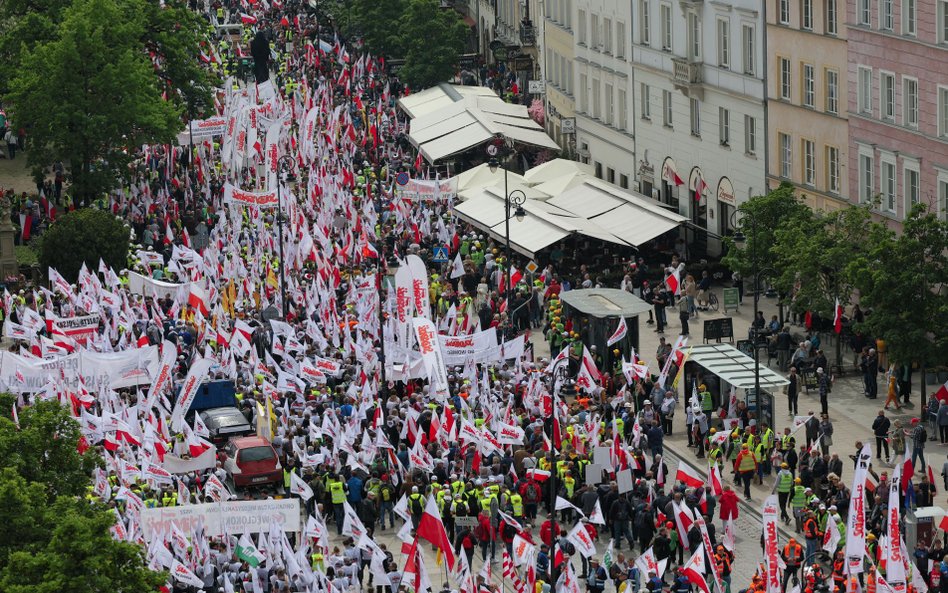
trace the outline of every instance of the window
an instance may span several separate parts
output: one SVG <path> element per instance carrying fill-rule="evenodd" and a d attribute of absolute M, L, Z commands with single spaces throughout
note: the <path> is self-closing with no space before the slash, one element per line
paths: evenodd
<path fill-rule="evenodd" d="M 641 104 L 640 111 L 642 119 L 649 120 L 651 119 L 650 110 L 650 89 L 649 85 L 642 83 L 640 86 L 640 98 Z"/>
<path fill-rule="evenodd" d="M 642 0 L 640 14 L 641 31 L 640 32 L 640 42 L 644 45 L 650 45 L 650 0 Z"/>
<path fill-rule="evenodd" d="M 904 194 L 906 205 L 905 211 L 906 215 L 912 207 L 920 202 L 920 175 L 917 163 L 903 163 Z"/>
<path fill-rule="evenodd" d="M 700 112 L 700 101 L 696 98 L 690 98 L 690 115 L 691 133 L 693 136 L 700 137 L 701 133 Z"/>
<path fill-rule="evenodd" d="M 938 135 L 944 137 L 948 137 L 948 87 L 944 87 L 938 86 L 938 93 L 937 103 L 938 115 Z"/>
<path fill-rule="evenodd" d="M 587 78 L 586 74 L 580 74 L 579 81 L 580 90 L 579 91 L 579 99 L 578 104 L 580 112 L 588 113 L 587 96 Z"/>
<path fill-rule="evenodd" d="M 894 75 L 886 73 L 880 73 L 880 100 L 881 116 L 883 119 L 894 120 L 895 114 L 895 79 Z"/>
<path fill-rule="evenodd" d="M 938 43 L 944 44 L 948 43 L 948 0 L 938 0 L 936 12 L 937 12 L 936 20 L 937 38 Z"/>
<path fill-rule="evenodd" d="M 804 167 L 804 176 L 803 180 L 806 185 L 815 186 L 816 173 L 815 152 L 815 143 L 810 140 L 803 140 L 802 143 L 803 161 Z"/>
<path fill-rule="evenodd" d="M 673 127 L 673 112 L 672 95 L 670 91 L 664 90 L 662 91 L 663 109 L 663 124 L 667 127 Z"/>
<path fill-rule="evenodd" d="M 661 35 L 661 49 L 664 51 L 671 51 L 672 47 L 672 21 L 671 6 L 663 3 L 660 7 Z"/>
<path fill-rule="evenodd" d="M 801 0 L 801 28 L 807 30 L 813 30 L 813 0 Z"/>
<path fill-rule="evenodd" d="M 610 183 L 615 183 L 615 170 L 611 168 L 607 168 L 606 173 L 606 180 Z"/>
<path fill-rule="evenodd" d="M 701 21 L 699 17 L 696 13 L 688 13 L 688 19 L 689 27 L 688 31 L 689 43 L 689 57 L 694 61 L 701 61 Z"/>
<path fill-rule="evenodd" d="M 942 221 L 948 221 L 948 179 L 943 179 L 940 174 L 938 182 L 939 208 L 939 216 Z"/>
<path fill-rule="evenodd" d="M 592 79 L 592 118 L 599 119 L 601 115 L 601 87 L 599 79 Z"/>
<path fill-rule="evenodd" d="M 840 193 L 840 174 L 839 151 L 838 147 L 826 146 L 826 186 L 828 190 L 833 193 Z"/>
<path fill-rule="evenodd" d="M 603 170 L 602 172 L 603 167 L 601 162 L 594 162 L 595 174 L 596 178 L 601 179 L 603 178 Z"/>
<path fill-rule="evenodd" d="M 780 150 L 780 175 L 785 178 L 790 178 L 792 171 L 792 140 L 789 135 L 780 133 L 779 135 L 778 133 Z"/>
<path fill-rule="evenodd" d="M 874 197 L 873 192 L 873 157 L 868 154 L 860 154 L 859 161 L 859 194 L 862 203 L 868 203 L 872 201 Z"/>
<path fill-rule="evenodd" d="M 729 21 L 726 19 L 717 19 L 717 34 L 718 66 L 728 68 L 730 63 L 730 48 Z"/>
<path fill-rule="evenodd" d="M 779 0 L 779 23 L 785 25 L 789 25 L 790 19 L 790 0 Z"/>
<path fill-rule="evenodd" d="M 628 176 L 624 174 L 620 174 L 619 178 L 620 180 L 619 184 L 621 188 L 626 189 L 630 188 L 629 187 L 629 178 Z"/>
<path fill-rule="evenodd" d="M 590 47 L 597 50 L 601 49 L 601 41 L 599 25 L 599 16 L 596 14 L 590 14 Z"/>
<path fill-rule="evenodd" d="M 617 58 L 624 58 L 625 50 L 625 24 L 621 22 L 616 22 L 616 50 L 615 54 Z"/>
<path fill-rule="evenodd" d="M 917 11 L 916 0 L 903 0 L 902 3 L 903 12 L 902 19 L 902 32 L 904 35 L 915 36 L 917 33 Z"/>
<path fill-rule="evenodd" d="M 859 25 L 870 26 L 870 0 L 858 0 L 858 6 L 857 10 L 858 18 Z"/>
<path fill-rule="evenodd" d="M 880 188 L 882 195 L 882 209 L 889 212 L 895 212 L 896 206 L 896 168 L 894 162 L 884 161 L 881 162 L 880 181 Z"/>
<path fill-rule="evenodd" d="M 742 32 L 743 69 L 744 74 L 751 75 L 755 75 L 755 34 L 753 25 L 742 25 Z"/>
<path fill-rule="evenodd" d="M 918 101 L 918 81 L 914 79 L 903 77 L 903 125 L 917 129 L 918 125 L 919 108 Z"/>
<path fill-rule="evenodd" d="M 828 34 L 835 35 L 838 33 L 838 19 L 837 0 L 825 0 L 826 12 L 825 32 Z"/>
<path fill-rule="evenodd" d="M 893 0 L 880 0 L 880 8 L 879 25 L 880 29 L 889 30 L 893 30 Z"/>
<path fill-rule="evenodd" d="M 791 64 L 789 59 L 783 58 L 779 58 L 780 70 L 780 76 L 779 80 L 780 88 L 780 98 L 789 101 L 791 97 Z"/>
<path fill-rule="evenodd" d="M 867 114 L 871 114 L 872 110 L 871 90 L 872 82 L 872 68 L 858 67 L 858 108 L 861 113 Z"/>
<path fill-rule="evenodd" d="M 719 141 L 722 146 L 729 146 L 730 142 L 730 125 L 729 110 L 723 107 L 719 107 Z"/>
<path fill-rule="evenodd" d="M 613 49 L 612 34 L 613 33 L 612 26 L 612 21 L 609 19 L 604 19 L 602 31 L 603 31 L 603 41 L 602 39 L 603 51 L 606 53 L 611 54 Z"/>
<path fill-rule="evenodd" d="M 834 114 L 838 114 L 839 92 L 839 87 L 838 83 L 839 75 L 836 70 L 827 69 L 824 74 L 826 87 L 825 104 L 825 111 Z"/>
<path fill-rule="evenodd" d="M 804 64 L 802 69 L 803 85 L 803 91 L 802 102 L 804 106 L 812 108 L 815 102 L 815 79 L 814 66 L 810 64 Z"/>
<path fill-rule="evenodd" d="M 605 106 L 604 123 L 611 126 L 614 120 L 614 90 L 613 85 L 607 83 L 605 86 Z"/>
<path fill-rule="evenodd" d="M 756 122 L 755 118 L 745 114 L 744 119 L 744 131 L 745 153 L 749 155 L 754 155 L 756 152 Z"/>
<path fill-rule="evenodd" d="M 623 88 L 618 91 L 618 97 L 617 101 L 618 105 L 618 116 L 617 127 L 621 130 L 626 130 L 628 126 L 627 115 L 628 109 L 626 97 L 627 93 Z"/>
<path fill-rule="evenodd" d="M 577 29 L 578 37 L 578 42 L 581 46 L 586 44 L 586 13 L 582 10 L 578 10 L 578 25 Z"/>

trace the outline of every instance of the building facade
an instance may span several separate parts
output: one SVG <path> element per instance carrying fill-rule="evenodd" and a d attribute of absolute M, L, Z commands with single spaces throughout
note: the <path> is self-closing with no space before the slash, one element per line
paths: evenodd
<path fill-rule="evenodd" d="M 689 257 L 720 253 L 721 243 L 699 229 L 705 229 L 713 235 L 726 235 L 733 229 L 735 207 L 753 195 L 765 192 L 766 160 L 764 29 L 763 5 L 753 0 L 736 0 L 729 2 L 706 2 L 702 0 L 632 0 L 636 26 L 632 30 L 632 54 L 635 97 L 633 112 L 638 161 L 636 168 L 637 187 L 643 194 L 652 196 L 690 218 L 693 226 L 686 241 L 695 248 Z"/>
<path fill-rule="evenodd" d="M 850 193 L 849 173 L 848 76 L 845 0 L 767 0 L 768 130 L 768 184 L 771 189 L 788 180 L 798 189 L 798 194 L 812 208 L 830 212 L 848 204 Z"/>
<path fill-rule="evenodd" d="M 542 55 L 541 66 L 545 83 L 546 113 L 546 129 L 553 139 L 571 155 L 576 155 L 575 132 L 563 133 L 563 119 L 575 119 L 575 105 L 574 94 L 575 82 L 573 22 L 574 14 L 574 0 L 546 0 L 543 4 L 544 12 L 539 22 Z"/>
<path fill-rule="evenodd" d="M 899 225 L 914 203 L 924 203 L 944 218 L 948 209 L 948 61 L 948 0 L 855 0 L 847 3 L 849 66 L 848 70 L 849 160 L 848 176 L 851 199 L 859 204 L 879 198 L 878 214 Z"/>
<path fill-rule="evenodd" d="M 592 164 L 598 177 L 627 189 L 634 188 L 635 158 L 635 142 L 631 111 L 633 100 L 633 82 L 629 37 L 632 19 L 630 2 L 619 3 L 608 0 L 575 0 L 574 40 L 576 137 L 577 151 L 582 161 Z"/>

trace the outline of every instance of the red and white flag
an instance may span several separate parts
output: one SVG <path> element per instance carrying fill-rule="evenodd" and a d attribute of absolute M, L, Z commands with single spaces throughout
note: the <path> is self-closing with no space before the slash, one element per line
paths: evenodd
<path fill-rule="evenodd" d="M 615 332 L 611 335 L 607 341 L 607 346 L 611 346 L 616 343 L 624 339 L 627 334 L 628 328 L 624 317 L 620 317 L 618 326 Z"/>
<path fill-rule="evenodd" d="M 684 182 L 670 162 L 666 162 L 663 169 L 663 179 L 674 185 L 679 186 L 683 185 Z"/>
<path fill-rule="evenodd" d="M 12 418 L 17 429 L 19 429 L 20 425 L 19 421 L 18 414 L 17 404 L 14 402 L 12 406 Z"/>
<path fill-rule="evenodd" d="M 678 270 L 676 269 L 671 272 L 665 279 L 665 283 L 669 290 L 672 294 L 676 295 L 680 294 L 680 279 Z"/>
<path fill-rule="evenodd" d="M 188 299 L 188 305 L 200 311 L 203 316 L 208 316 L 210 310 L 208 306 L 206 293 L 203 287 L 196 283 L 191 283 L 190 287 L 190 291 Z"/>
<path fill-rule="evenodd" d="M 455 561 L 454 551 L 439 512 L 433 496 L 429 496 L 426 502 L 425 509 L 420 518 L 416 532 L 417 536 L 430 542 L 431 544 L 440 549 L 446 560 L 449 569 L 453 570 Z"/>
<path fill-rule="evenodd" d="M 705 480 L 698 472 L 683 461 L 680 461 L 674 480 L 682 482 L 688 487 L 701 488 L 705 487 Z"/>
<path fill-rule="evenodd" d="M 242 24 L 247 25 L 253 25 L 257 23 L 257 19 L 254 17 L 245 13 L 241 13 L 241 20 Z"/>
<path fill-rule="evenodd" d="M 709 187 L 704 180 L 702 175 L 699 175 L 696 181 L 695 194 L 695 200 L 699 201 L 704 194 L 709 188 Z"/>
<path fill-rule="evenodd" d="M 946 381 L 935 393 L 933 397 L 940 401 L 944 401 L 948 400 L 948 381 Z"/>
<path fill-rule="evenodd" d="M 710 589 L 703 575 L 706 573 L 704 558 L 704 545 L 700 543 L 694 553 L 682 568 L 682 572 L 687 579 L 705 593 L 710 593 Z"/>
<path fill-rule="evenodd" d="M 456 256 L 452 263 L 452 266 L 450 276 L 451 279 L 455 279 L 461 277 L 465 273 L 462 260 L 461 260 L 460 251 Z"/>
<path fill-rule="evenodd" d="M 840 303 L 838 298 L 835 299 L 834 316 L 834 329 L 835 333 L 840 334 L 842 329 L 842 323 L 843 309 Z"/>

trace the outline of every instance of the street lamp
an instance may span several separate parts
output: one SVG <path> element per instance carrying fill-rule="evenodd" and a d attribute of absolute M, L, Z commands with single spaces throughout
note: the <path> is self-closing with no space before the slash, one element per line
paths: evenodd
<path fill-rule="evenodd" d="M 510 295 L 514 287 L 510 286 L 512 256 L 511 252 L 510 227 L 511 210 L 514 205 L 513 216 L 521 223 L 526 215 L 523 205 L 527 199 L 526 194 L 521 190 L 508 191 L 508 169 L 499 163 L 498 159 L 491 157 L 488 166 L 491 173 L 495 173 L 498 167 L 502 167 L 504 171 L 504 195 L 505 217 L 505 269 L 504 282 L 508 285 L 504 287 L 508 327 L 513 328 L 512 311 L 510 307 Z"/>
<path fill-rule="evenodd" d="M 285 271 L 283 225 L 285 217 L 283 212 L 282 199 L 282 187 L 284 180 L 292 187 L 296 180 L 293 170 L 294 159 L 288 155 L 284 155 L 278 159 L 277 165 L 278 177 L 277 189 L 278 205 L 277 221 L 278 227 L 280 258 L 280 266 L 281 314 L 284 320 L 286 319 L 287 307 L 286 294 Z"/>
<path fill-rule="evenodd" d="M 569 373 L 568 367 L 569 361 L 568 356 L 555 361 L 551 369 L 551 374 L 553 378 L 551 389 L 551 412 L 550 419 L 551 459 L 549 484 L 550 488 L 550 513 L 553 518 L 553 522 L 551 528 L 556 522 L 556 514 L 555 505 L 557 488 L 555 482 L 557 469 L 556 465 L 557 461 L 557 449 L 559 443 L 554 442 L 554 421 L 557 415 L 556 411 L 557 387 L 558 380 L 562 380 L 567 382 L 567 387 L 572 391 L 576 390 L 574 386 L 570 385 L 568 377 Z M 567 391 L 565 386 L 562 390 Z"/>
<path fill-rule="evenodd" d="M 753 354 L 754 360 L 754 379 L 755 397 L 760 407 L 762 399 L 760 392 L 760 365 L 757 344 L 758 331 L 755 327 L 759 302 L 759 276 L 756 248 L 757 250 L 757 243 L 756 224 L 753 218 L 749 218 L 751 232 L 755 237 L 751 251 L 751 258 L 752 274 L 754 283 L 753 306 L 751 329 Z M 745 245 L 746 241 L 746 237 L 743 232 L 743 226 L 744 222 L 742 219 L 742 224 L 733 235 L 733 239 L 736 246 L 741 250 Z"/>
<path fill-rule="evenodd" d="M 384 403 L 388 397 L 388 384 L 387 386 L 384 328 L 385 324 L 382 297 L 382 288 L 384 284 L 385 255 L 384 222 L 382 218 L 383 208 L 381 190 L 376 195 L 376 210 L 379 217 L 378 249 L 378 253 L 376 270 L 378 294 L 379 344 L 380 384 L 380 394 Z M 367 176 L 366 184 L 371 184 L 371 180 Z"/>

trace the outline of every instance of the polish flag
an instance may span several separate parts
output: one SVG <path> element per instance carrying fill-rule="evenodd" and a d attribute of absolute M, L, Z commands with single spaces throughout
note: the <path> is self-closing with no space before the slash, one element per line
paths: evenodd
<path fill-rule="evenodd" d="M 698 547 L 692 556 L 681 569 L 684 576 L 704 593 L 710 593 L 710 589 L 703 575 L 706 573 L 704 558 L 704 546 L 702 542 Z"/>
<path fill-rule="evenodd" d="M 149 344 L 149 339 L 147 335 L 143 334 L 138 338 L 137 343 L 137 347 L 139 348 L 143 348 L 148 346 Z"/>
<path fill-rule="evenodd" d="M 436 547 L 440 549 L 446 560 L 449 570 L 454 570 L 455 558 L 453 549 L 433 496 L 429 496 L 427 500 L 425 509 L 419 521 L 416 532 L 417 536 L 426 540 Z"/>
<path fill-rule="evenodd" d="M 18 412 L 16 403 L 14 402 L 12 406 L 12 418 L 17 429 L 20 429 L 20 425 L 18 416 Z"/>
<path fill-rule="evenodd" d="M 257 19 L 250 15 L 241 12 L 241 20 L 242 24 L 247 25 L 253 25 L 257 23 Z"/>
<path fill-rule="evenodd" d="M 664 166 L 663 175 L 663 179 L 677 186 L 680 186 L 684 184 L 684 182 L 672 166 L 671 164 L 666 162 Z"/>
<path fill-rule="evenodd" d="M 700 201 L 701 198 L 704 194 L 709 188 L 702 176 L 699 175 L 696 182 L 695 195 L 696 201 Z"/>
<path fill-rule="evenodd" d="M 192 283 L 190 287 L 190 291 L 188 299 L 188 304 L 201 312 L 206 317 L 209 313 L 206 294 L 203 288 L 196 283 Z"/>
<path fill-rule="evenodd" d="M 174 236 L 170 223 L 166 222 L 166 234 L 163 242 L 167 245 L 173 244 Z"/>
<path fill-rule="evenodd" d="M 835 301 L 834 316 L 834 329 L 835 333 L 840 334 L 842 329 L 842 323 L 843 309 L 839 302 L 837 297 Z"/>
<path fill-rule="evenodd" d="M 723 489 L 721 475 L 719 467 L 715 464 L 711 464 L 709 471 L 710 482 L 712 489 L 712 491 L 715 496 L 721 496 L 723 493 Z"/>
<path fill-rule="evenodd" d="M 696 470 L 692 468 L 686 463 L 680 460 L 676 475 L 674 480 L 682 482 L 688 487 L 703 488 L 705 484 L 704 478 L 700 476 Z"/>
<path fill-rule="evenodd" d="M 523 277 L 522 272 L 518 270 L 515 266 L 510 266 L 510 286 L 512 290 L 520 281 Z"/>
<path fill-rule="evenodd" d="M 940 401 L 944 401 L 948 400 L 948 380 L 935 393 L 933 397 Z"/>

